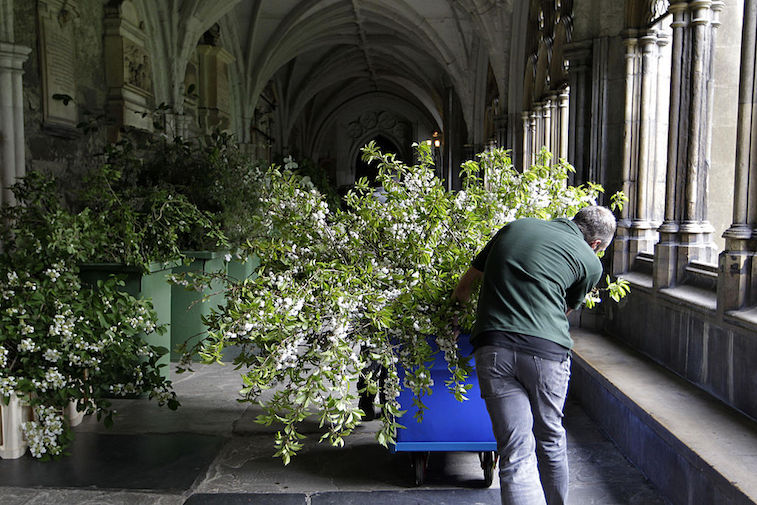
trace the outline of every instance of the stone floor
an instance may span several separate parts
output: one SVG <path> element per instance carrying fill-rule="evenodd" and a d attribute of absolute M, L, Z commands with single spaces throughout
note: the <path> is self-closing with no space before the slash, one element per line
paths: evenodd
<path fill-rule="evenodd" d="M 287 468 L 273 456 L 273 429 L 253 423 L 260 407 L 235 401 L 241 380 L 231 366 L 199 366 L 194 373 L 174 376 L 174 384 L 183 406 L 174 412 L 160 408 L 145 400 L 117 400 L 118 418 L 110 431 L 89 417 L 76 429 L 76 438 L 68 457 L 52 462 L 38 462 L 28 455 L 16 460 L 0 460 L 0 505 L 128 504 L 191 505 L 216 504 L 309 505 L 430 504 L 439 505 L 498 504 L 498 481 L 486 489 L 476 453 L 432 453 L 424 485 L 416 488 L 409 454 L 392 454 L 377 444 L 374 437 L 378 421 L 364 423 L 349 439 L 342 450 L 309 442 Z M 596 428 L 578 404 L 569 400 L 564 421 L 569 435 L 570 505 L 666 505 L 646 480 Z"/>

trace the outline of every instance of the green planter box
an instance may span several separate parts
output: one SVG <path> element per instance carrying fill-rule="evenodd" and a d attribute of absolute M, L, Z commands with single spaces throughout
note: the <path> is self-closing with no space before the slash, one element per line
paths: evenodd
<path fill-rule="evenodd" d="M 256 271 L 260 265 L 260 260 L 257 255 L 253 254 L 241 260 L 235 257 L 228 263 L 228 274 L 230 278 L 240 281 L 248 278 L 253 279 L 257 276 Z M 223 358 L 223 362 L 231 362 L 240 354 L 240 349 L 236 346 L 229 346 L 224 349 Z"/>
<path fill-rule="evenodd" d="M 201 318 L 210 315 L 212 309 L 225 303 L 225 298 L 221 281 L 217 281 L 204 291 L 200 292 L 176 285 L 172 285 L 171 302 L 171 318 L 172 322 L 171 343 L 171 361 L 178 361 L 182 354 L 176 351 L 177 347 L 187 342 L 194 343 L 203 338 L 207 334 L 207 329 Z M 226 267 L 225 252 L 205 251 L 191 251 L 183 253 L 191 259 L 191 263 L 174 267 L 173 273 L 196 272 L 208 273 L 217 272 L 227 273 Z"/>
<path fill-rule="evenodd" d="M 100 280 L 104 280 L 111 276 L 118 276 L 125 280 L 124 291 L 139 299 L 150 299 L 157 314 L 158 324 L 167 324 L 167 330 L 162 336 L 156 332 L 143 336 L 148 344 L 171 349 L 171 291 L 172 287 L 165 278 L 172 273 L 172 269 L 181 264 L 180 260 L 166 263 L 151 263 L 147 275 L 138 268 L 114 263 L 93 263 L 80 265 L 80 276 L 83 283 L 94 285 Z M 158 363 L 167 365 L 161 368 L 161 375 L 168 378 L 170 373 L 169 366 L 169 355 L 167 354 L 160 358 Z"/>
<path fill-rule="evenodd" d="M 242 259 L 233 258 L 228 264 L 228 275 L 232 278 L 238 280 L 242 280 L 253 276 L 260 264 L 259 258 L 254 254 L 246 258 Z"/>

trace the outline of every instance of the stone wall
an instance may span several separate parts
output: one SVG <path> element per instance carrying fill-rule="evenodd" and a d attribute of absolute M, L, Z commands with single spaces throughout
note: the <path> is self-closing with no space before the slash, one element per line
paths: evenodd
<path fill-rule="evenodd" d="M 66 133 L 48 131 L 43 123 L 43 98 L 42 76 L 37 9 L 38 2 L 14 2 L 16 43 L 33 49 L 24 67 L 25 71 L 23 78 L 25 138 L 27 172 L 34 169 L 64 175 L 79 173 L 98 161 L 91 155 L 104 141 L 104 130 L 87 136 L 75 131 Z M 76 96 L 66 107 L 76 107 L 79 122 L 85 120 L 89 112 L 93 117 L 103 112 L 105 96 L 102 36 L 103 4 L 97 0 L 79 0 L 77 9 L 78 19 L 74 19 L 76 36 L 73 73 L 76 86 Z M 72 180 L 71 176 L 64 179 Z"/>

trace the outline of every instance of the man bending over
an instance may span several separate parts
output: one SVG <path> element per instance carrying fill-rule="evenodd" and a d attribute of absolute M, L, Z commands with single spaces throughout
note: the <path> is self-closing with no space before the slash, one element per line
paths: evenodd
<path fill-rule="evenodd" d="M 570 352 L 573 342 L 569 334 L 568 312 L 580 307 L 587 293 L 595 287 L 602 274 L 602 266 L 596 254 L 606 248 L 614 236 L 617 222 L 607 207 L 591 206 L 580 210 L 572 220 L 562 218 L 546 221 L 530 218 L 519 219 L 504 226 L 475 258 L 456 288 L 453 297 L 467 302 L 477 280 L 482 279 L 475 324 L 471 338 L 475 351 L 475 363 L 481 392 L 491 419 L 499 454 L 502 505 L 566 505 L 568 489 L 568 466 L 565 430 L 562 425 L 562 415 L 570 374 Z"/>

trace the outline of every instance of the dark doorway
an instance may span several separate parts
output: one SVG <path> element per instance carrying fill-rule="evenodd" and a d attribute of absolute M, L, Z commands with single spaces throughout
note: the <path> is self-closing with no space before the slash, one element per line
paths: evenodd
<path fill-rule="evenodd" d="M 356 168 L 355 173 L 355 179 L 356 181 L 363 177 L 366 177 L 371 185 L 375 185 L 375 180 L 378 173 L 378 163 L 376 162 L 371 163 L 370 165 L 362 160 L 362 151 L 359 151 L 355 163 Z M 382 135 L 378 135 L 371 140 L 375 142 L 379 150 L 383 153 L 394 153 L 399 160 L 405 161 L 401 155 L 396 145 L 393 141 Z"/>

